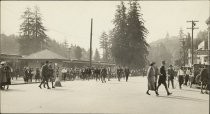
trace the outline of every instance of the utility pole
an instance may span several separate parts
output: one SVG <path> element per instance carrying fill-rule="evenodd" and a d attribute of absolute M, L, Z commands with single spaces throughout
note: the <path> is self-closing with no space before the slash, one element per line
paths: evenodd
<path fill-rule="evenodd" d="M 90 38 L 90 69 L 92 66 L 92 30 L 93 26 L 92 28 L 93 24 L 93 19 L 91 17 L 91 25 Z"/>
<path fill-rule="evenodd" d="M 193 41 L 193 33 L 194 29 L 198 29 L 199 28 L 195 28 L 196 24 L 196 22 L 200 22 L 198 21 L 193 20 L 189 21 L 186 22 L 190 22 L 192 24 L 191 27 L 192 28 L 188 28 L 186 29 L 191 29 L 192 33 L 190 34 L 192 34 L 191 47 L 191 58 L 192 56 L 191 62 L 192 66 L 194 63 L 194 59 L 193 61 L 194 54 Z"/>

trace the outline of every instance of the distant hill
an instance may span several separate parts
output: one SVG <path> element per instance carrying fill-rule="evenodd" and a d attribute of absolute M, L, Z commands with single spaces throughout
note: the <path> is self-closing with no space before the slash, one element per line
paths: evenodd
<path fill-rule="evenodd" d="M 150 60 L 148 61 L 153 61 L 157 63 L 159 65 L 162 60 L 167 60 L 165 61 L 169 64 L 173 64 L 175 60 L 179 58 L 180 54 L 179 51 L 180 53 L 180 44 L 179 39 L 180 38 L 173 36 L 171 37 L 160 39 L 156 41 L 150 43 L 149 54 L 148 59 Z"/>
<path fill-rule="evenodd" d="M 19 51 L 19 44 L 17 40 L 18 40 L 18 37 L 14 35 L 7 36 L 3 34 L 1 34 L 1 53 L 8 54 L 20 54 Z"/>

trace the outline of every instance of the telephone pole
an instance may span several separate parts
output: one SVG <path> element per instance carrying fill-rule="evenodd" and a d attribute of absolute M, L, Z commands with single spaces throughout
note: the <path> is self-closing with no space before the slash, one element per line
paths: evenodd
<path fill-rule="evenodd" d="M 190 34 L 192 34 L 191 47 L 191 58 L 192 56 L 191 61 L 192 66 L 194 63 L 194 59 L 193 61 L 194 54 L 193 41 L 193 33 L 194 29 L 198 29 L 199 28 L 195 28 L 196 24 L 196 22 L 200 22 L 199 21 L 191 20 L 192 21 L 188 21 L 186 22 L 191 23 L 191 28 L 187 28 L 187 29 L 191 29 L 192 33 Z"/>
<path fill-rule="evenodd" d="M 90 39 L 90 67 L 92 67 L 92 30 L 93 26 L 92 28 L 93 24 L 93 19 L 91 17 L 91 26 Z"/>

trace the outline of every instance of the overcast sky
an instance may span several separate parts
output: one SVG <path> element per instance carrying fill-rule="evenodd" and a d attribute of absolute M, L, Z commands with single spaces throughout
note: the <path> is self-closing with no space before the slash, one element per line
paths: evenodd
<path fill-rule="evenodd" d="M 23 20 L 20 19 L 20 17 L 23 13 L 27 7 L 39 6 L 44 19 L 43 24 L 48 29 L 47 34 L 50 38 L 62 43 L 66 39 L 70 44 L 74 44 L 79 45 L 87 49 L 89 48 L 90 28 L 90 21 L 93 17 L 93 48 L 99 48 L 99 37 L 103 31 L 107 32 L 113 28 L 112 20 L 114 19 L 115 9 L 116 11 L 116 5 L 120 3 L 119 1 L 1 1 L 1 33 L 8 34 L 6 35 L 14 34 L 18 35 L 20 25 Z M 141 1 L 140 4 L 141 8 L 141 12 L 145 21 L 145 27 L 149 30 L 149 34 L 147 39 L 148 43 L 165 37 L 167 32 L 172 36 L 178 35 L 179 29 L 182 27 L 185 33 L 192 31 L 186 29 L 187 27 L 191 27 L 191 23 L 186 23 L 187 20 L 199 20 L 197 26 L 200 29 L 195 31 L 195 35 L 199 30 L 206 30 L 207 26 L 205 22 L 210 14 L 209 5 L 209 1 L 150 1 Z"/>

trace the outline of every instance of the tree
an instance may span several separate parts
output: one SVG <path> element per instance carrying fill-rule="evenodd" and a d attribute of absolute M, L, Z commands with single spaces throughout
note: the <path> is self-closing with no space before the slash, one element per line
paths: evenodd
<path fill-rule="evenodd" d="M 26 8 L 26 10 L 22 16 L 21 14 L 21 19 L 23 19 L 23 21 L 21 25 L 20 26 L 20 37 L 19 41 L 20 47 L 20 53 L 24 55 L 30 54 L 32 50 L 31 43 L 33 30 L 32 26 L 34 22 L 33 14 L 31 10 L 31 8 Z"/>
<path fill-rule="evenodd" d="M 152 44 L 150 47 L 150 53 L 148 57 L 148 59 L 151 61 L 149 62 L 154 62 L 158 65 L 156 66 L 159 66 L 161 65 L 161 61 L 164 60 L 166 61 L 167 65 L 172 64 L 172 55 L 163 43 L 160 43 L 156 44 Z"/>
<path fill-rule="evenodd" d="M 103 59 L 104 61 L 108 61 L 108 35 L 105 33 L 107 32 L 103 32 L 100 38 L 100 48 L 104 49 L 103 50 Z"/>
<path fill-rule="evenodd" d="M 126 8 L 123 1 L 122 1 L 120 5 L 117 5 L 116 13 L 115 15 L 115 19 L 113 21 L 114 27 L 112 31 L 111 44 L 111 52 L 115 62 L 118 65 L 125 65 L 125 61 L 128 61 L 126 60 L 125 60 L 124 56 L 127 50 L 125 49 L 126 45 L 125 39 L 126 41 L 127 32 L 126 34 L 127 30 L 125 29 L 127 29 L 126 14 Z"/>
<path fill-rule="evenodd" d="M 86 53 L 86 59 L 89 60 L 90 60 L 90 52 L 90 48 L 89 48 Z M 94 52 L 91 53 L 92 55 L 93 53 Z"/>
<path fill-rule="evenodd" d="M 47 31 L 45 27 L 43 25 L 42 20 L 42 16 L 40 12 L 40 10 L 38 6 L 34 6 L 34 19 L 33 30 L 32 28 L 33 32 L 33 38 L 35 43 L 36 41 L 35 45 L 36 43 L 37 50 L 42 50 L 46 48 L 47 48 L 47 43 L 48 37 L 45 32 Z"/>
<path fill-rule="evenodd" d="M 100 61 L 100 55 L 98 49 L 95 50 L 94 60 L 96 61 Z"/>
<path fill-rule="evenodd" d="M 208 31 L 206 30 L 202 31 L 199 31 L 198 35 L 197 33 L 197 38 L 195 38 L 194 45 L 195 48 L 197 48 L 199 44 L 203 41 L 205 42 L 205 49 L 208 49 Z"/>
<path fill-rule="evenodd" d="M 49 39 L 45 33 L 46 31 L 45 27 L 43 26 L 41 14 L 38 7 L 36 6 L 35 5 L 33 13 L 31 10 L 31 8 L 26 8 L 26 10 L 22 16 L 21 14 L 21 17 L 23 20 L 22 24 L 20 26 L 20 37 L 19 41 L 20 45 L 20 53 L 24 55 L 27 55 L 41 50 L 47 48 L 47 43 L 46 43 Z"/>
<path fill-rule="evenodd" d="M 78 46 L 77 46 L 74 51 L 75 52 L 75 56 L 79 61 L 81 59 L 82 55 L 82 49 Z"/>
<path fill-rule="evenodd" d="M 140 7 L 137 1 L 131 1 L 130 4 L 130 6 L 127 17 L 127 37 L 126 41 L 127 45 L 128 45 L 126 50 L 127 50 L 126 56 L 123 57 L 125 57 L 127 61 L 125 61 L 127 65 L 128 65 L 135 68 L 144 68 L 146 64 L 147 66 L 148 61 L 147 59 L 148 53 L 148 49 L 149 45 L 146 41 L 146 36 L 147 38 L 148 31 L 145 27 L 144 25 L 144 21 L 140 12 Z"/>

